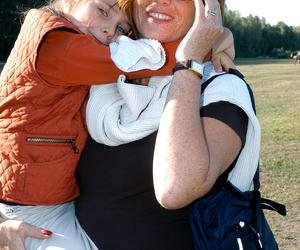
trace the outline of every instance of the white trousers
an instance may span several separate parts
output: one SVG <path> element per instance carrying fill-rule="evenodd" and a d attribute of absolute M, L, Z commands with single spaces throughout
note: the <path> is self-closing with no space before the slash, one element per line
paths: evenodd
<path fill-rule="evenodd" d="M 49 230 L 53 232 L 52 236 L 48 239 L 43 240 L 30 238 L 27 238 L 25 244 L 27 250 L 99 250 L 81 227 L 75 215 L 74 201 L 64 204 L 52 206 L 13 206 L 0 203 L 0 213 L 2 218 L 25 221 L 30 224 Z"/>

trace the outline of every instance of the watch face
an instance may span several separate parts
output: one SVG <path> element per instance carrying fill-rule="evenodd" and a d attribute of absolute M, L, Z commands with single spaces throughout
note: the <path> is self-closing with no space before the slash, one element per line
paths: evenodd
<path fill-rule="evenodd" d="M 202 75 L 203 75 L 203 71 L 204 67 L 203 65 L 193 60 L 191 60 L 191 69 Z"/>

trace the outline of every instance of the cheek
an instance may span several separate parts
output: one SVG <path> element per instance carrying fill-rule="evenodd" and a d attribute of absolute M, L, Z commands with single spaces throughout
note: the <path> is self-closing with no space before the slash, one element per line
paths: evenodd
<path fill-rule="evenodd" d="M 111 22 L 115 22 L 115 18 L 110 20 L 108 20 L 105 18 L 104 18 L 95 11 L 88 15 L 87 16 L 86 21 L 87 21 L 86 23 L 89 28 L 96 29 L 102 29 L 102 27 L 110 27 L 113 25 L 109 23 Z"/>
<path fill-rule="evenodd" d="M 152 29 L 151 24 L 148 23 L 148 17 L 146 11 L 147 7 L 149 6 L 149 2 L 146 0 L 135 0 L 133 6 L 133 20 L 139 33 L 142 34 L 148 33 L 148 29 Z"/>
<path fill-rule="evenodd" d="M 179 2 L 183 5 L 177 5 L 176 8 L 178 15 L 178 16 L 180 19 L 179 21 L 182 31 L 186 33 L 190 28 L 192 25 L 194 21 L 194 17 L 195 13 L 194 3 L 191 1 L 188 1 L 184 2 Z"/>
<path fill-rule="evenodd" d="M 149 23 L 144 20 L 139 20 L 137 27 L 137 29 L 141 37 L 143 37 L 150 38 L 152 33 L 152 28 L 151 23 L 149 26 Z"/>
<path fill-rule="evenodd" d="M 192 8 L 187 8 L 183 15 L 183 26 L 185 30 L 186 33 L 190 28 L 192 25 L 194 21 L 194 9 Z"/>
<path fill-rule="evenodd" d="M 185 20 L 185 21 L 181 29 L 181 33 L 182 35 L 186 35 L 186 34 L 189 30 L 191 27 L 193 23 L 193 20 Z"/>

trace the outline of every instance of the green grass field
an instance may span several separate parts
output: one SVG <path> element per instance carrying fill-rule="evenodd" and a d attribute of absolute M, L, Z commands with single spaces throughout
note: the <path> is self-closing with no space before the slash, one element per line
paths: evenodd
<path fill-rule="evenodd" d="M 261 123 L 262 131 L 261 175 L 261 180 L 262 192 L 264 197 L 273 199 L 286 205 L 288 214 L 285 218 L 273 212 L 266 211 L 267 217 L 279 243 L 280 249 L 289 250 L 296 250 L 300 249 L 300 111 L 300 65 L 294 65 L 292 60 L 250 59 L 240 59 L 236 61 L 238 68 L 245 75 L 255 94 L 258 116 Z"/>
<path fill-rule="evenodd" d="M 264 197 L 273 199 L 287 206 L 287 217 L 282 217 L 276 213 L 267 211 L 265 212 L 278 241 L 280 249 L 289 250 L 293 250 L 300 249 L 300 65 L 294 65 L 292 60 L 241 59 L 236 61 L 238 68 L 246 77 L 246 79 L 253 89 L 255 96 L 258 116 L 261 124 L 262 130 L 261 173 L 261 189 Z"/>

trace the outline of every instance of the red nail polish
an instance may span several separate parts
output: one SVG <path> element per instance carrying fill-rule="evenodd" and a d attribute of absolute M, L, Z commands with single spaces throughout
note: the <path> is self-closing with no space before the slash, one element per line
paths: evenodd
<path fill-rule="evenodd" d="M 48 230 L 41 230 L 41 233 L 46 236 L 51 236 L 52 234 L 52 232 Z"/>

